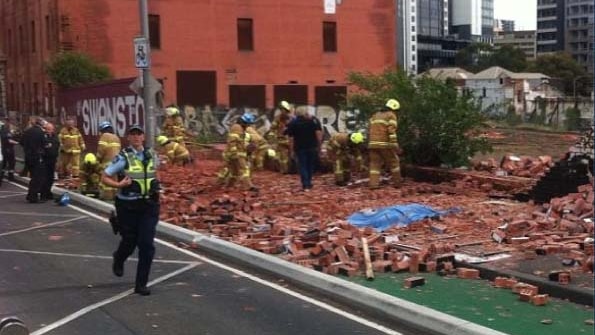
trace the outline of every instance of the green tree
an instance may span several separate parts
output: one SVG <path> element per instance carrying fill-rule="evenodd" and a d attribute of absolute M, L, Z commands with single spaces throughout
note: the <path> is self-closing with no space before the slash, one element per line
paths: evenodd
<path fill-rule="evenodd" d="M 523 51 L 509 45 L 505 45 L 497 49 L 488 44 L 482 43 L 473 43 L 459 51 L 455 57 L 455 64 L 469 71 L 476 73 L 493 66 L 498 66 L 514 72 L 521 72 L 525 70 L 527 66 L 526 57 Z"/>
<path fill-rule="evenodd" d="M 465 69 L 466 70 L 474 73 L 479 72 L 491 66 L 490 61 L 491 56 L 495 49 L 491 45 L 484 43 L 473 43 L 468 46 L 458 51 L 455 57 L 455 65 Z"/>
<path fill-rule="evenodd" d="M 529 63 L 528 70 L 530 72 L 539 72 L 552 77 L 551 83 L 559 87 L 562 91 L 568 95 L 572 95 L 574 92 L 574 80 L 586 74 L 583 68 L 567 53 L 554 53 L 539 56 L 533 61 Z M 577 94 L 585 94 L 590 92 L 590 79 L 586 77 L 576 81 Z"/>
<path fill-rule="evenodd" d="M 53 82 L 61 88 L 69 88 L 81 86 L 103 81 L 113 78 L 108 67 L 97 63 L 86 54 L 75 52 L 63 52 L 56 55 L 46 66 L 46 72 Z"/>
<path fill-rule="evenodd" d="M 525 53 L 521 50 L 510 45 L 503 45 L 498 49 L 493 52 L 489 58 L 488 62 L 490 66 L 498 66 L 514 72 L 521 72 L 525 71 L 527 67 L 527 63 Z"/>
<path fill-rule="evenodd" d="M 453 84 L 426 77 L 415 79 L 402 72 L 392 69 L 379 75 L 359 73 L 349 73 L 349 81 L 358 88 L 356 92 L 348 96 L 348 105 L 360 110 L 360 116 L 367 120 L 377 107 L 391 97 L 400 100 L 401 108 L 398 114 L 398 132 L 399 144 L 404 150 L 405 160 L 420 165 L 437 166 L 444 164 L 451 166 L 466 166 L 477 151 L 486 152 L 491 149 L 487 140 L 479 135 L 483 125 L 484 117 L 481 113 L 480 106 L 470 94 L 460 94 Z"/>

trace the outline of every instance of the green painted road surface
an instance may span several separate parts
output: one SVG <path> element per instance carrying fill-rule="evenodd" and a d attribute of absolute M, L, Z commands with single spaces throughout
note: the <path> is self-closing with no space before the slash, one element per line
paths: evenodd
<path fill-rule="evenodd" d="M 551 299 L 546 306 L 535 306 L 529 303 L 520 301 L 518 295 L 507 289 L 493 288 L 487 280 L 466 280 L 453 277 L 442 277 L 435 274 L 418 274 L 426 279 L 426 285 L 408 289 L 403 286 L 404 279 L 413 276 L 409 273 L 376 273 L 374 281 L 368 281 L 364 278 L 350 278 L 351 281 L 396 297 L 434 309 L 456 317 L 512 335 L 568 335 L 593 334 L 595 328 L 584 321 L 593 319 L 593 309 L 588 306 L 579 305 L 558 299 Z M 551 324 L 543 324 L 542 320 L 551 320 Z"/>

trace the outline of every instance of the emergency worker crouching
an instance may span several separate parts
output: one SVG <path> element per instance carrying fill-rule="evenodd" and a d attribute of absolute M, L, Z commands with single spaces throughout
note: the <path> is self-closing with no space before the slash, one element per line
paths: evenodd
<path fill-rule="evenodd" d="M 267 156 L 268 151 L 271 147 L 269 145 L 262 135 L 252 126 L 248 126 L 246 129 L 246 134 L 250 136 L 246 136 L 247 143 L 247 150 L 249 154 L 250 167 L 254 170 L 262 170 L 264 166 L 264 161 Z"/>
<path fill-rule="evenodd" d="M 365 167 L 362 153 L 364 145 L 365 139 L 364 135 L 360 132 L 346 133 L 341 132 L 332 135 L 327 145 L 328 151 L 335 159 L 334 165 L 335 183 L 340 186 L 345 186 L 351 180 L 351 172 L 353 163 L 355 162 L 357 171 L 363 171 L 368 169 Z"/>
<path fill-rule="evenodd" d="M 157 142 L 162 148 L 163 152 L 167 158 L 169 163 L 176 165 L 185 165 L 191 162 L 191 158 L 188 149 L 177 142 L 171 140 L 167 137 L 163 135 L 157 136 Z"/>
<path fill-rule="evenodd" d="M 96 198 L 99 197 L 100 192 L 100 188 L 101 174 L 102 170 L 100 165 L 96 157 L 93 153 L 87 153 L 84 158 L 82 166 L 80 172 L 80 181 L 81 181 L 79 189 L 81 194 L 87 196 Z"/>

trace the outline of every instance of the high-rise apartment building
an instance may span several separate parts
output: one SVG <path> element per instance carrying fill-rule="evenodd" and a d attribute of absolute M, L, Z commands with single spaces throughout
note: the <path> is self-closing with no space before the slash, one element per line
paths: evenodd
<path fill-rule="evenodd" d="M 493 0 L 449 0 L 449 14 L 450 32 L 457 35 L 461 39 L 466 39 L 480 42 L 491 43 L 493 37 L 494 17 Z"/>
<path fill-rule="evenodd" d="M 537 29 L 536 33 L 537 55 L 560 51 L 564 50 L 565 38 L 564 34 L 565 18 L 565 0 L 538 0 L 537 5 Z"/>
<path fill-rule="evenodd" d="M 594 37 L 594 6 L 592 0 L 566 0 L 566 30 L 564 35 L 565 43 L 565 50 L 572 55 L 575 60 L 585 68 L 589 73 L 593 73 L 593 59 Z"/>
<path fill-rule="evenodd" d="M 500 48 L 501 46 L 508 45 L 517 48 L 523 51 L 527 59 L 534 59 L 536 56 L 536 49 L 535 30 L 518 30 L 520 31 L 502 32 L 498 32 L 494 37 L 494 48 Z"/>
<path fill-rule="evenodd" d="M 409 73 L 416 74 L 433 67 L 453 66 L 457 51 L 469 44 L 469 41 L 456 40 L 453 36 L 449 36 L 449 0 L 399 0 L 397 4 L 397 31 L 399 35 L 397 39 L 397 56 L 401 67 Z"/>
<path fill-rule="evenodd" d="M 495 19 L 494 22 L 494 30 L 493 30 L 495 34 L 498 33 L 507 32 L 505 33 L 513 32 L 515 29 L 515 21 L 511 20 Z"/>

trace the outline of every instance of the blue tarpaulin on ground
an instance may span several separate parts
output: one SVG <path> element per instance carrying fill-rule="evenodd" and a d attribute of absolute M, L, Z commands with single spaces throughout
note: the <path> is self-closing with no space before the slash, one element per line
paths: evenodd
<path fill-rule="evenodd" d="M 367 209 L 356 212 L 348 217 L 348 222 L 358 227 L 372 227 L 380 232 L 385 230 L 394 225 L 402 226 L 406 226 L 413 222 L 428 218 L 436 217 L 459 211 L 458 207 L 440 211 L 432 208 L 428 206 L 414 203 L 415 204 L 398 205 L 373 209 Z"/>

